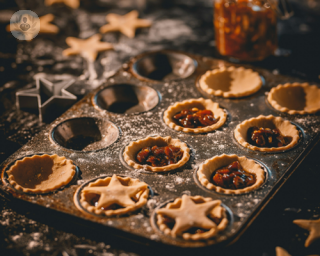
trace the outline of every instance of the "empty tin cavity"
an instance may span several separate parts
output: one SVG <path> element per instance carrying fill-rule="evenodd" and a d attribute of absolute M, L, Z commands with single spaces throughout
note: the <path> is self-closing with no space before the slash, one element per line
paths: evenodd
<path fill-rule="evenodd" d="M 187 78 L 188 77 L 193 74 L 196 68 L 196 64 L 195 60 L 184 54 L 179 53 L 175 52 L 165 51 L 161 51 L 157 52 L 148 53 L 139 58 L 132 64 L 131 69 L 132 73 L 140 78 L 153 80 L 160 81 L 169 81 Z"/>
<path fill-rule="evenodd" d="M 68 119 L 62 122 L 52 129 L 51 136 L 52 140 L 57 144 L 67 149 L 84 152 L 99 150 L 105 148 L 106 148 L 115 142 L 119 138 L 120 134 L 119 128 L 113 123 L 107 120 L 97 118 L 87 117 L 80 117 L 78 118 Z"/>
<path fill-rule="evenodd" d="M 114 113 L 123 114 L 139 113 L 151 110 L 159 103 L 159 95 L 157 91 L 150 87 L 146 86 L 141 86 L 130 84 L 115 84 L 105 88 L 101 90 L 95 95 L 93 100 L 95 105 L 96 105 L 100 108 Z"/>

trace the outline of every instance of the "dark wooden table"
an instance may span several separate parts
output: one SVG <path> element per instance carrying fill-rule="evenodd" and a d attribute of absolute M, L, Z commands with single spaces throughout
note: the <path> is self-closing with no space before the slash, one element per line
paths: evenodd
<path fill-rule="evenodd" d="M 81 57 L 65 58 L 61 57 L 62 50 L 66 48 L 65 40 L 66 36 L 87 37 L 98 32 L 99 27 L 105 23 L 104 15 L 111 12 L 124 14 L 133 9 L 139 9 L 141 17 L 153 20 L 153 26 L 149 29 L 138 29 L 135 39 L 129 39 L 117 33 L 103 35 L 103 40 L 116 44 L 116 51 L 101 53 L 95 64 L 99 76 L 104 72 L 110 74 L 131 57 L 144 51 L 164 48 L 180 50 L 211 57 L 218 57 L 214 47 L 214 38 L 212 20 L 212 1 L 181 0 L 149 1 L 127 1 L 107 0 L 81 1 L 80 10 L 71 10 L 62 6 L 50 7 L 43 6 L 43 0 L 29 0 L 21 1 L 1 0 L 0 6 L 0 163 L 28 141 L 47 124 L 39 122 L 37 114 L 26 112 L 17 112 L 15 105 L 15 91 L 34 86 L 34 75 L 41 72 L 53 77 L 63 74 L 67 76 L 79 76 L 86 73 L 86 64 Z M 236 243 L 219 251 L 211 249 L 183 250 L 154 247 L 115 237 L 110 234 L 101 233 L 97 230 L 92 231 L 72 223 L 62 216 L 53 217 L 30 209 L 28 205 L 20 204 L 15 201 L 8 201 L 0 195 L 0 255 L 100 255 L 104 256 L 119 255 L 178 255 L 182 254 L 193 255 L 202 253 L 206 255 L 219 255 L 274 256 L 275 246 L 281 246 L 294 256 L 320 254 L 320 239 L 308 248 L 303 247 L 308 232 L 292 224 L 293 219 L 316 219 L 320 217 L 320 166 L 319 162 L 320 144 L 318 143 L 312 151 L 253 223 Z M 291 0 L 296 15 L 287 21 L 279 21 L 279 54 L 261 62 L 253 64 L 287 75 L 319 83 L 320 52 L 320 2 Z M 50 12 L 56 15 L 55 23 L 60 27 L 61 32 L 56 36 L 38 36 L 32 42 L 18 41 L 4 29 L 14 11 L 29 9 L 41 16 Z M 70 89 L 80 99 L 90 88 L 77 84 Z"/>

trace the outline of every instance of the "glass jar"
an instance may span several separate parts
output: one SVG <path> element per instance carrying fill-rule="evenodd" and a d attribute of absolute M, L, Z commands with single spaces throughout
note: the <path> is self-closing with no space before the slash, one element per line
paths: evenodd
<path fill-rule="evenodd" d="M 259 61 L 274 53 L 277 46 L 277 0 L 214 0 L 214 22 L 216 46 L 220 54 L 224 56 L 228 56 L 243 61 Z"/>

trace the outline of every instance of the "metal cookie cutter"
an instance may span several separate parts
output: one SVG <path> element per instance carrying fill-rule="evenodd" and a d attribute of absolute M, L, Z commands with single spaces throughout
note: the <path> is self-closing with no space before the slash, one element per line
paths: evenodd
<path fill-rule="evenodd" d="M 77 101 L 77 97 L 71 93 L 67 91 L 67 88 L 72 85 L 76 81 L 73 79 L 69 80 L 55 83 L 53 83 L 43 78 L 36 78 L 36 88 L 20 91 L 16 93 L 16 100 L 17 108 L 20 109 L 31 110 L 38 109 L 39 113 L 39 118 L 41 122 L 47 120 L 52 120 L 52 118 L 60 115 L 67 109 Z"/>

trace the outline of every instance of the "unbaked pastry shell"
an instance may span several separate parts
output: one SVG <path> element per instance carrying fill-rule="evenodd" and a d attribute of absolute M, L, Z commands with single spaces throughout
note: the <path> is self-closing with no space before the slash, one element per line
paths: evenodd
<path fill-rule="evenodd" d="M 200 98 L 198 99 L 193 99 L 187 100 L 180 102 L 178 102 L 168 108 L 164 113 L 163 119 L 166 124 L 171 128 L 178 131 L 182 131 L 188 133 L 205 133 L 210 132 L 219 128 L 225 123 L 227 115 L 223 109 L 219 108 L 219 104 L 212 101 L 213 100 Z M 210 110 L 213 112 L 215 118 L 219 118 L 218 122 L 212 125 L 200 128 L 189 128 L 183 127 L 177 124 L 173 118 L 175 114 L 185 109 L 190 109 L 192 108 L 197 108 L 201 110 L 205 109 Z"/>
<path fill-rule="evenodd" d="M 262 85 L 262 81 L 258 73 L 250 69 L 246 69 L 242 67 L 236 68 L 232 66 L 230 67 L 223 67 L 216 69 L 207 71 L 199 80 L 199 84 L 202 90 L 211 95 L 224 97 L 225 98 L 237 98 L 247 96 L 252 94 L 256 92 L 260 89 Z"/>
<path fill-rule="evenodd" d="M 306 114 L 310 114 L 318 112 L 320 109 L 320 89 L 315 85 L 310 85 L 307 83 L 295 83 L 291 84 L 287 83 L 283 85 L 279 85 L 271 90 L 268 95 L 268 101 L 272 107 L 279 111 L 289 113 L 290 115 L 299 114 L 303 115 Z M 302 109 L 296 109 L 298 105 Z"/>
<path fill-rule="evenodd" d="M 178 139 L 174 139 L 169 136 L 163 137 L 158 136 L 156 137 L 149 137 L 136 141 L 130 143 L 125 149 L 123 153 L 123 157 L 126 163 L 130 166 L 136 169 L 142 169 L 154 172 L 163 172 L 173 170 L 178 168 L 182 166 L 187 163 L 190 157 L 190 150 L 186 143 L 182 142 Z M 156 145 L 160 147 L 171 145 L 176 146 L 174 147 L 179 147 L 182 152 L 183 150 L 183 155 L 181 159 L 176 163 L 165 166 L 159 167 L 154 167 L 147 165 L 142 165 L 137 162 L 136 157 L 138 153 L 142 148 L 155 146 Z"/>
<path fill-rule="evenodd" d="M 106 210 L 100 209 L 88 203 L 87 200 L 90 200 L 94 194 L 87 191 L 81 191 L 80 195 L 80 199 L 79 201 L 82 207 L 79 206 L 77 202 L 78 198 L 77 197 L 77 191 L 75 194 L 74 200 L 76 205 L 78 209 L 82 211 L 83 213 L 88 214 L 88 212 L 93 213 L 99 215 L 113 216 L 117 215 L 117 216 L 130 213 L 140 208 L 146 204 L 149 193 L 149 189 L 147 188 L 147 184 L 143 182 L 138 179 L 134 179 L 129 177 L 124 177 L 116 176 L 120 181 L 122 185 L 128 186 L 132 186 L 136 185 L 145 184 L 146 188 L 138 193 L 138 200 L 135 205 L 117 209 L 113 210 Z M 105 177 L 107 178 L 97 180 L 93 182 L 89 183 L 88 187 L 103 186 L 108 186 L 112 178 L 113 177 Z M 85 209 L 86 211 L 82 210 Z"/>
<path fill-rule="evenodd" d="M 280 117 L 275 117 L 272 115 L 266 116 L 260 115 L 260 116 L 246 120 L 241 123 L 236 127 L 234 135 L 236 140 L 244 147 L 248 148 L 252 150 L 266 152 L 274 152 L 287 150 L 293 147 L 298 143 L 299 139 L 299 132 L 295 125 L 291 124 L 289 121 L 285 120 Z M 260 128 L 269 128 L 273 129 L 278 128 L 283 136 L 288 136 L 292 137 L 291 142 L 287 145 L 280 147 L 273 147 L 269 148 L 263 147 L 259 147 L 252 145 L 247 142 L 247 130 L 252 126 L 256 126 Z"/>
<path fill-rule="evenodd" d="M 221 220 L 219 224 L 214 228 L 212 228 L 209 230 L 203 233 L 192 234 L 185 232 L 182 234 L 182 238 L 186 240 L 195 240 L 193 241 L 208 239 L 215 236 L 226 228 L 228 224 L 228 221 L 226 212 L 225 208 L 224 208 L 220 206 L 221 200 L 216 200 L 220 202 L 218 206 L 214 207 L 210 212 L 208 216 L 220 218 Z M 157 224 L 160 230 L 165 234 L 174 237 L 176 237 L 172 235 L 172 231 L 165 223 L 165 219 L 162 215 L 158 213 L 157 216 Z M 164 207 L 168 209 L 180 208 L 182 200 L 181 198 L 176 198 L 173 203 L 169 203 Z M 202 203 L 206 202 L 213 201 L 212 198 L 205 198 L 201 196 L 190 196 L 192 200 L 196 203 Z"/>
<path fill-rule="evenodd" d="M 231 194 L 240 194 L 249 192 L 258 188 L 264 183 L 265 177 L 265 171 L 261 167 L 261 166 L 254 161 L 243 156 L 240 157 L 234 154 L 232 155 L 221 154 L 223 155 L 213 157 L 213 158 L 207 160 L 199 166 L 197 173 L 197 177 L 201 184 L 208 189 L 213 190 L 220 193 Z M 249 173 L 254 174 L 256 178 L 256 182 L 252 185 L 248 187 L 241 189 L 226 189 L 219 186 L 215 185 L 211 182 L 212 174 L 217 170 L 230 164 L 235 161 L 239 161 L 244 170 Z"/>
<path fill-rule="evenodd" d="M 62 156 L 45 154 L 43 155 L 35 155 L 31 157 L 26 157 L 21 160 L 17 160 L 10 168 L 7 172 L 8 176 L 8 181 L 14 188 L 23 192 L 30 193 L 45 193 L 53 191 L 63 186 L 68 184 L 73 178 L 76 172 L 76 167 L 71 160 L 69 160 Z"/>

